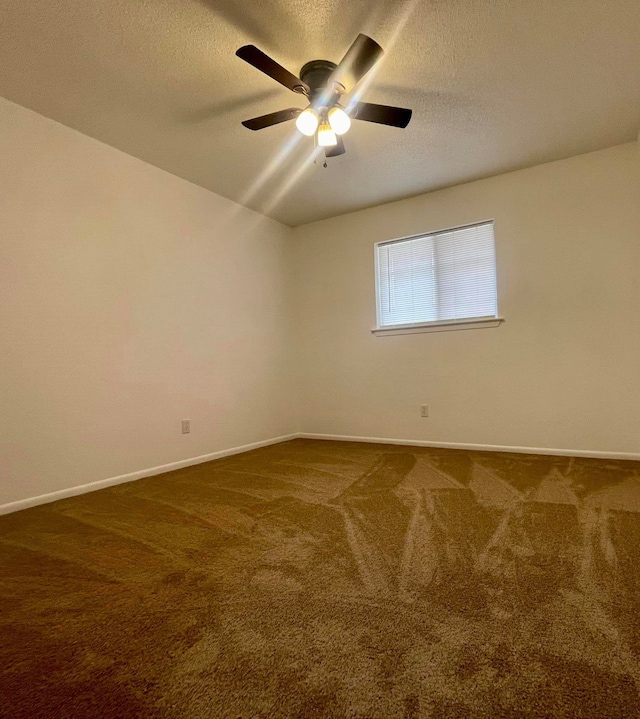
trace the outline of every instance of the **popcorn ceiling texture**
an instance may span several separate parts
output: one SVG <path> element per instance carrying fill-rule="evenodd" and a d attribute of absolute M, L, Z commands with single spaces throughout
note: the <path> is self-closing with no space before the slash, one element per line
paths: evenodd
<path fill-rule="evenodd" d="M 636 0 L 379 0 L 260 0 L 151 0 L 141 3 L 128 0 L 3 0 L 0 10 L 0 95 L 228 198 L 269 215 L 292 226 L 451 185 L 636 140 L 640 124 L 640 3 Z M 291 122 L 253 134 L 240 121 L 285 107 L 303 107 L 305 102 L 233 55 L 242 44 L 255 43 L 294 73 L 310 59 L 339 60 L 359 31 L 380 41 L 387 53 L 364 96 L 365 100 L 413 108 L 414 116 L 406 131 L 357 122 L 346 137 L 347 154 L 330 162 L 328 169 L 305 163 L 312 141 L 298 136 Z M 295 136 L 300 140 L 292 152 L 282 154 L 282 148 Z"/>
<path fill-rule="evenodd" d="M 422 717 L 471 719 L 475 717 L 639 717 L 640 631 L 640 463 L 299 440 L 0 517 L 0 717 L 157 717 Z"/>

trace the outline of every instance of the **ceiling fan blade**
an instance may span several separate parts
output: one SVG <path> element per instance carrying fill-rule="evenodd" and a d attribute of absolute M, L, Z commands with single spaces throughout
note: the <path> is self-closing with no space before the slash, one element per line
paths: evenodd
<path fill-rule="evenodd" d="M 252 45 L 247 45 L 240 48 L 236 51 L 236 55 L 254 67 L 267 75 L 292 91 L 304 94 L 309 93 L 310 89 L 305 83 L 276 62 L 256 47 Z"/>
<path fill-rule="evenodd" d="M 364 75 L 368 72 L 384 53 L 383 49 L 371 38 L 360 33 L 330 77 L 328 83 L 330 88 L 337 85 L 340 93 L 349 93 Z"/>
<path fill-rule="evenodd" d="M 405 128 L 408 124 L 412 116 L 412 110 L 409 109 L 363 102 L 357 102 L 353 110 L 349 113 L 351 117 L 360 120 L 393 126 L 401 128 Z"/>
<path fill-rule="evenodd" d="M 298 108 L 289 108 L 247 120 L 242 122 L 242 125 L 251 130 L 259 130 L 294 119 L 303 111 Z"/>
<path fill-rule="evenodd" d="M 329 158 L 338 156 L 345 153 L 345 148 L 344 143 L 341 137 L 337 135 L 337 144 L 334 146 L 329 146 L 325 148 L 325 157 Z"/>

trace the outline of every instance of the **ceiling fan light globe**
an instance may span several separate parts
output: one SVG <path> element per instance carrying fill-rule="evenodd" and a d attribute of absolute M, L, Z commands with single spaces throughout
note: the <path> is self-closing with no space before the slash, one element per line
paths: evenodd
<path fill-rule="evenodd" d="M 332 130 L 330 125 L 323 123 L 320 127 L 318 131 L 318 145 L 322 147 L 329 147 L 337 145 L 337 138 L 336 133 Z"/>
<path fill-rule="evenodd" d="M 319 121 L 318 114 L 310 107 L 301 112 L 296 119 L 296 127 L 301 133 L 307 136 L 313 136 L 318 127 Z"/>
<path fill-rule="evenodd" d="M 347 113 L 341 107 L 332 107 L 328 113 L 328 120 L 332 130 L 338 135 L 343 135 L 350 129 L 351 121 Z"/>

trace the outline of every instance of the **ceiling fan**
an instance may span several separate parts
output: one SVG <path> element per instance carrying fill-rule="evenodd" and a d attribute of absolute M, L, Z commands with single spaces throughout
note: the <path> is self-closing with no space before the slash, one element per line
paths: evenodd
<path fill-rule="evenodd" d="M 345 148 L 341 136 L 349 130 L 352 118 L 402 128 L 407 127 L 412 115 L 412 110 L 403 108 L 356 101 L 345 105 L 340 102 L 358 83 L 382 56 L 384 51 L 373 39 L 363 34 L 359 34 L 339 64 L 323 60 L 312 60 L 302 67 L 298 78 L 253 45 L 246 45 L 236 51 L 237 56 L 289 89 L 308 98 L 309 104 L 306 109 L 289 108 L 244 121 L 242 125 L 252 130 L 260 130 L 295 118 L 297 129 L 304 135 L 316 137 L 318 145 L 324 147 L 326 158 L 344 154 Z"/>

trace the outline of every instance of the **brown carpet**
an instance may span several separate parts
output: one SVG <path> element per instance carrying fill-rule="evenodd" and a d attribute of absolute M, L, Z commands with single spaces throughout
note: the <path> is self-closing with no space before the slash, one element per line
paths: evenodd
<path fill-rule="evenodd" d="M 368 717 L 490 717 L 640 717 L 640 463 L 297 440 L 0 517 L 0 717 L 79 718 Z"/>

